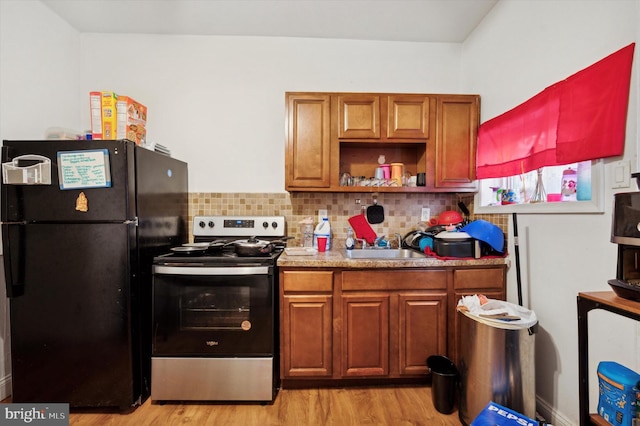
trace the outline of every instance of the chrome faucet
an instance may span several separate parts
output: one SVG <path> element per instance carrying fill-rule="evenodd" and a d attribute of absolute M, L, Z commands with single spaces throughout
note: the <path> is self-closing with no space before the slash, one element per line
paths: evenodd
<path fill-rule="evenodd" d="M 367 243 L 365 239 L 363 238 L 357 238 L 356 236 L 355 240 L 361 242 L 361 249 L 366 249 L 367 247 Z"/>
<path fill-rule="evenodd" d="M 403 238 L 400 234 L 396 233 L 394 233 L 394 235 L 397 239 L 398 243 L 398 249 L 402 249 L 402 238 Z"/>

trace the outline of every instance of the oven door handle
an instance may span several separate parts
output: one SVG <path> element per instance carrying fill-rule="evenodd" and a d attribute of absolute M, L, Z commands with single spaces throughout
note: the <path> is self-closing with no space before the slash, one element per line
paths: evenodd
<path fill-rule="evenodd" d="M 225 267 L 196 267 L 176 266 L 154 265 L 153 270 L 154 274 L 173 275 L 186 275 L 209 276 L 255 275 L 269 275 L 269 266 Z"/>

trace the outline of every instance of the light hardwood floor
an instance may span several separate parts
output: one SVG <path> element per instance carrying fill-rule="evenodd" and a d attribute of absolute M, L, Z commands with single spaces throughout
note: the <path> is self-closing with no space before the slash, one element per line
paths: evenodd
<path fill-rule="evenodd" d="M 437 412 L 432 403 L 430 386 L 404 386 L 390 387 L 310 389 L 284 389 L 279 392 L 273 405 L 223 403 L 169 403 L 162 405 L 149 400 L 129 414 L 94 412 L 78 412 L 73 410 L 70 416 L 70 425 L 102 426 L 106 425 L 129 426 L 160 425 L 185 425 L 248 426 L 255 425 L 268 426 L 275 425 L 316 426 L 333 425 L 338 426 L 361 425 L 391 425 L 460 426 L 457 410 L 448 415 Z"/>

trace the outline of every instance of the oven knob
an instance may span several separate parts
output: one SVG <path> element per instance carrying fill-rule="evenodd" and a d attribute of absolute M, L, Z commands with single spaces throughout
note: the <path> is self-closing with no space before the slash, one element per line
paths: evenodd
<path fill-rule="evenodd" d="M 209 228 L 214 228 L 215 224 L 213 221 L 209 221 L 208 224 Z"/>
<path fill-rule="evenodd" d="M 199 227 L 201 228 L 205 228 L 206 225 L 204 221 L 200 221 L 199 223 Z"/>
<path fill-rule="evenodd" d="M 272 222 L 272 226 L 275 230 L 278 226 L 277 222 L 273 221 L 275 222 Z"/>
<path fill-rule="evenodd" d="M 268 222 L 266 221 L 264 221 L 262 225 L 264 226 L 262 227 L 266 229 L 267 227 L 268 229 Z"/>

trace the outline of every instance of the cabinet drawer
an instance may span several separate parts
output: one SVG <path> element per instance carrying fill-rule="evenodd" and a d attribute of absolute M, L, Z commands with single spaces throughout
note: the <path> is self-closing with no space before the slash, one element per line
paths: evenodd
<path fill-rule="evenodd" d="M 461 289 L 474 289 L 478 288 L 487 289 L 502 289 L 504 286 L 504 268 L 488 268 L 486 269 L 460 269 L 454 270 L 454 287 L 456 290 Z"/>
<path fill-rule="evenodd" d="M 374 271 L 344 271 L 342 274 L 342 290 L 408 290 L 431 289 L 446 289 L 446 272 L 443 270 L 378 270 Z"/>
<path fill-rule="evenodd" d="M 331 292 L 333 289 L 333 271 L 282 271 L 283 281 L 281 284 L 284 292 Z"/>

